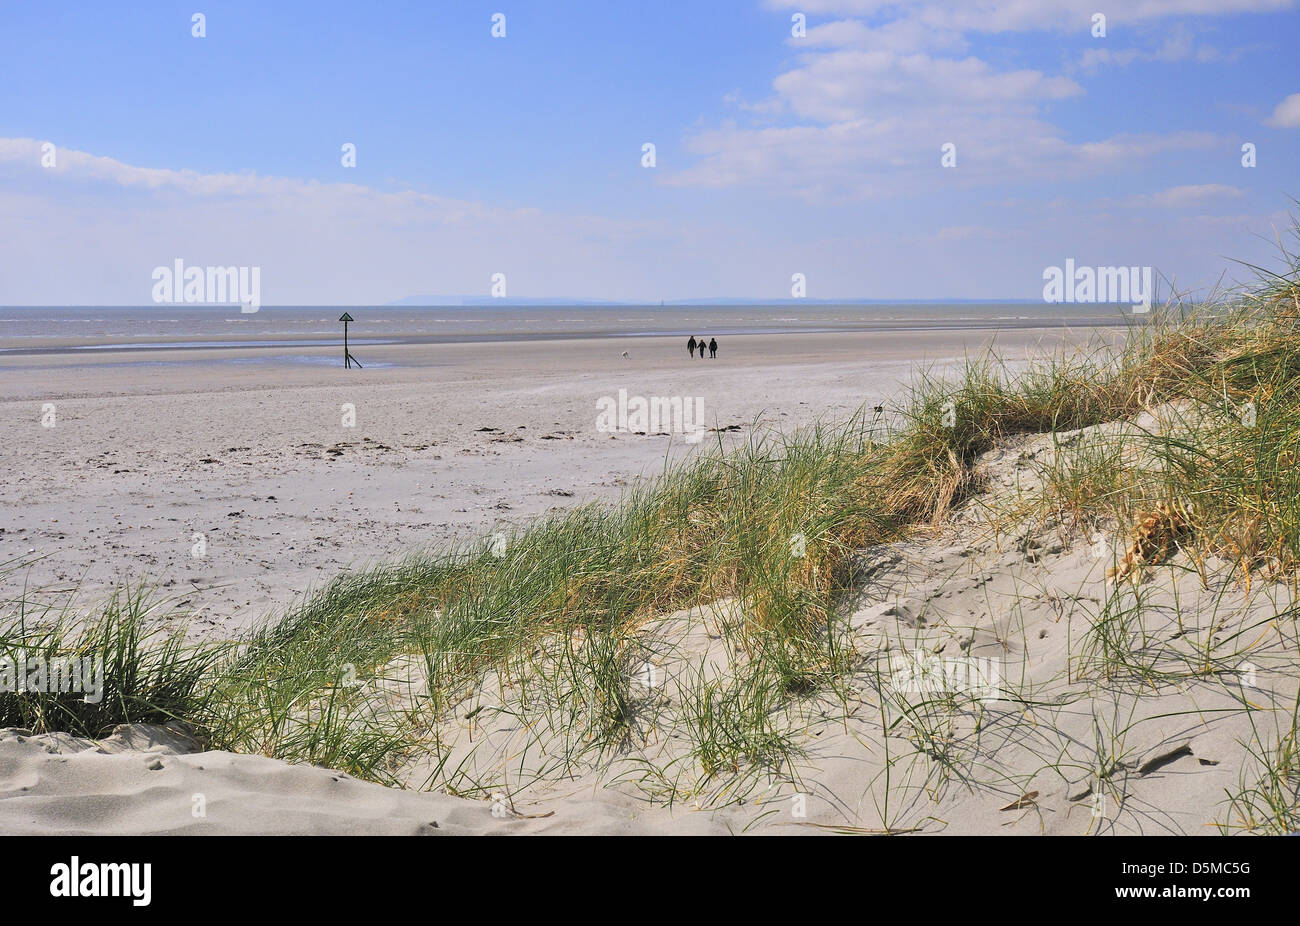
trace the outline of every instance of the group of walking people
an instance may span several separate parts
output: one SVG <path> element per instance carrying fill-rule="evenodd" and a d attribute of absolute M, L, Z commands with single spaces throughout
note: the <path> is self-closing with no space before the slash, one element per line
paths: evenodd
<path fill-rule="evenodd" d="M 689 354 L 693 356 L 698 348 L 699 357 L 704 359 L 706 348 L 711 358 L 716 358 L 718 347 L 716 339 L 712 338 L 706 343 L 704 339 L 691 336 L 687 345 Z"/>

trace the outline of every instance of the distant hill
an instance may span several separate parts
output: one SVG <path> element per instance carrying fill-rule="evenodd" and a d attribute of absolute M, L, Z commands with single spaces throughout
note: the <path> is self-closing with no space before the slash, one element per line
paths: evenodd
<path fill-rule="evenodd" d="M 777 306 L 818 305 L 893 305 L 916 304 L 987 304 L 998 305 L 1021 304 L 1041 304 L 1041 299 L 946 299 L 942 298 L 922 299 L 813 299 L 809 298 L 767 299 L 736 297 L 717 297 L 668 300 L 661 302 L 665 306 L 705 306 L 766 305 Z M 478 306 L 639 306 L 660 305 L 660 301 L 631 301 L 566 298 L 496 298 L 480 295 L 446 295 L 418 294 L 391 302 L 386 305 L 411 307 L 430 306 L 471 307 Z"/>
<path fill-rule="evenodd" d="M 562 306 L 585 305 L 616 305 L 620 303 L 604 300 L 549 298 L 497 298 L 479 295 L 442 295 L 420 294 L 406 297 L 386 304 L 392 306 L 484 306 L 488 305 L 505 306 Z"/>

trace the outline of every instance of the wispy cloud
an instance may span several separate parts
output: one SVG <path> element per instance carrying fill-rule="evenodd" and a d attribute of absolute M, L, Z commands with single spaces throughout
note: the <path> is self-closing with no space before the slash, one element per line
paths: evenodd
<path fill-rule="evenodd" d="M 1098 7 L 1096 0 L 922 0 L 902 5 L 896 0 L 767 0 L 770 8 L 802 11 L 809 14 L 861 17 L 885 15 L 943 29 L 989 33 L 1087 30 Z M 1110 21 L 1116 23 L 1142 23 L 1178 16 L 1221 16 L 1245 13 L 1277 12 L 1296 8 L 1296 0 L 1130 0 L 1109 13 Z"/>
<path fill-rule="evenodd" d="M 383 301 L 421 292 L 488 293 L 492 273 L 506 272 L 511 294 L 525 296 L 559 293 L 636 299 L 659 292 L 651 270 L 624 256 L 648 246 L 674 256 L 684 246 L 681 236 L 661 221 L 550 213 L 534 208 L 508 208 L 408 191 L 244 173 L 204 173 L 192 170 L 145 167 L 72 149 L 56 148 L 54 167 L 41 167 L 42 140 L 0 137 L 0 212 L 26 233 L 0 253 L 0 304 L 64 302 L 145 304 L 149 301 L 152 268 L 183 258 L 194 263 L 261 266 L 266 303 Z"/>
<path fill-rule="evenodd" d="M 318 182 L 248 173 L 203 173 L 187 169 L 152 168 L 128 164 L 116 159 L 55 146 L 52 166 L 42 167 L 44 141 L 27 138 L 0 138 L 0 163 L 27 168 L 68 183 L 103 183 L 127 190 L 178 194 L 201 199 L 231 198 L 249 200 L 275 198 L 281 202 L 328 200 L 336 205 L 345 204 L 352 210 L 397 209 L 393 220 L 403 222 L 417 217 L 454 221 L 468 217 L 510 219 L 513 214 L 505 210 L 494 210 L 478 204 L 411 191 L 386 192 L 355 184 Z"/>
<path fill-rule="evenodd" d="M 1079 67 L 1086 71 L 1094 71 L 1102 67 L 1123 67 L 1139 62 L 1172 63 L 1193 61 L 1202 64 L 1235 62 L 1253 49 L 1247 45 L 1225 51 L 1214 45 L 1198 40 L 1192 28 L 1183 22 L 1161 28 L 1159 41 L 1146 47 L 1115 47 L 1110 42 L 1085 49 L 1080 58 Z"/>
<path fill-rule="evenodd" d="M 1244 191 L 1233 186 L 1215 184 L 1177 186 L 1156 193 L 1135 195 L 1126 199 L 1123 205 L 1140 208 L 1162 208 L 1166 209 L 1199 208 L 1212 201 L 1237 199 L 1244 195 Z"/>
<path fill-rule="evenodd" d="M 1288 96 L 1278 104 L 1270 118 L 1266 121 L 1267 125 L 1278 128 L 1295 128 L 1300 127 L 1300 92 Z"/>

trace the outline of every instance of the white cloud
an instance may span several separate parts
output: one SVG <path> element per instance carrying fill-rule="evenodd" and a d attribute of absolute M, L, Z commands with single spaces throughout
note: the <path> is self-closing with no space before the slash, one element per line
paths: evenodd
<path fill-rule="evenodd" d="M 1194 32 L 1185 23 L 1161 28 L 1163 42 L 1148 48 L 1127 47 L 1118 49 L 1111 42 L 1095 43 L 1084 51 L 1080 57 L 1079 66 L 1085 70 L 1093 70 L 1102 66 L 1126 66 L 1136 61 L 1167 63 L 1194 61 L 1204 64 L 1236 61 L 1250 49 L 1242 47 L 1225 52 L 1213 45 L 1197 42 Z"/>
<path fill-rule="evenodd" d="M 691 167 L 669 174 L 663 181 L 671 185 L 717 187 L 736 185 L 767 186 L 818 198 L 844 189 L 856 196 L 871 196 L 894 190 L 899 172 L 938 170 L 940 146 L 951 141 L 971 157 L 969 177 L 1001 165 L 1020 163 L 1037 152 L 1060 159 L 1064 146 L 1054 129 L 1035 118 L 1038 104 L 1077 95 L 1083 91 L 1074 81 L 1033 70 L 999 71 L 977 58 L 944 58 L 921 53 L 899 54 L 890 51 L 835 48 L 806 56 L 801 65 L 773 80 L 774 96 L 763 104 L 749 104 L 747 108 L 791 115 L 800 125 L 745 127 L 729 124 L 699 132 L 687 140 L 687 148 L 701 158 Z"/>
<path fill-rule="evenodd" d="M 1295 128 L 1300 127 L 1300 92 L 1288 96 L 1278 104 L 1270 118 L 1265 123 L 1270 126 L 1280 128 Z"/>
<path fill-rule="evenodd" d="M 746 126 L 731 123 L 700 131 L 687 139 L 687 150 L 698 157 L 694 164 L 662 178 L 668 185 L 709 187 L 752 186 L 781 190 L 813 199 L 903 194 L 943 183 L 960 186 L 1003 180 L 1076 175 L 1114 166 L 1129 167 L 1137 160 L 1167 151 L 1209 146 L 1216 140 L 1207 133 L 1175 133 L 1168 135 L 1118 135 L 1093 141 L 1071 142 L 1043 116 L 1043 106 L 1080 95 L 1083 87 L 1071 79 L 1030 69 L 1000 70 L 979 59 L 835 48 L 805 54 L 799 65 L 773 80 L 774 95 L 762 105 L 765 115 L 786 114 L 795 124 Z M 940 177 L 940 148 L 949 141 L 957 146 L 958 169 Z"/>
<path fill-rule="evenodd" d="M 919 0 L 910 4 L 885 0 L 768 0 L 771 7 L 833 17 L 825 22 L 810 22 L 806 39 L 786 38 L 787 47 L 801 51 L 794 65 L 773 78 L 770 97 L 738 103 L 737 114 L 754 116 L 750 124 L 729 122 L 701 129 L 685 140 L 696 161 L 683 169 L 665 173 L 660 180 L 673 186 L 758 187 L 786 191 L 812 200 L 913 193 L 935 188 L 954 189 L 980 184 L 1078 176 L 1109 168 L 1136 169 L 1142 160 L 1165 152 L 1205 147 L 1217 141 L 1209 133 L 1184 131 L 1158 135 L 1121 134 L 1089 139 L 1068 136 L 1050 117 L 1056 104 L 1084 95 L 1084 87 L 1071 76 L 1004 64 L 1006 48 L 998 52 L 998 63 L 970 54 L 968 40 L 973 34 L 1042 30 L 1075 31 L 1088 42 L 1096 0 Z M 1185 22 L 1161 25 L 1159 42 L 1149 48 L 1119 48 L 1111 39 L 1083 54 L 1084 70 L 1136 61 L 1223 61 L 1234 55 L 1200 43 Z M 1168 17 L 1286 9 L 1297 0 L 1136 0 L 1113 11 L 1108 25 L 1144 23 L 1149 36 L 1153 23 Z M 958 169 L 939 176 L 940 147 L 949 141 L 957 146 Z"/>
<path fill-rule="evenodd" d="M 840 50 L 810 57 L 803 66 L 777 77 L 773 88 L 798 116 L 829 122 L 878 117 L 907 105 L 918 107 L 935 102 L 952 107 L 1012 105 L 1065 98 L 1083 93 L 1080 86 L 1068 78 L 1047 76 L 1036 70 L 998 72 L 978 58 L 938 58 L 923 54 L 899 55 L 883 51 Z"/>
<path fill-rule="evenodd" d="M 767 0 L 769 8 L 798 10 L 811 15 L 856 16 L 892 15 L 943 29 L 992 33 L 1047 30 L 1054 31 L 1078 31 L 1087 36 L 1094 12 L 1106 12 L 1096 0 L 917 0 L 911 3 L 901 3 L 896 0 Z M 1108 13 L 1109 24 L 1149 22 L 1176 16 L 1213 16 L 1284 11 L 1295 8 L 1297 0 L 1129 0 Z"/>
<path fill-rule="evenodd" d="M 875 26 L 869 26 L 860 20 L 848 19 L 811 26 L 803 39 L 789 38 L 787 44 L 796 48 L 817 47 L 852 47 L 860 49 L 901 53 L 925 50 L 963 51 L 969 44 L 960 31 L 935 27 L 913 19 L 901 19 Z"/>
<path fill-rule="evenodd" d="M 1215 200 L 1239 198 L 1244 195 L 1244 191 L 1235 187 L 1217 184 L 1204 184 L 1202 185 L 1186 185 L 1174 187 L 1156 193 L 1139 195 L 1130 197 L 1123 203 L 1128 206 L 1143 208 L 1147 207 L 1176 209 L 1181 208 L 1198 207 Z"/>
<path fill-rule="evenodd" d="M 408 221 L 418 214 L 424 217 L 453 221 L 472 215 L 485 217 L 493 212 L 482 205 L 408 191 L 389 193 L 350 183 L 327 183 L 258 175 L 254 172 L 205 174 L 191 170 L 142 167 L 72 149 L 55 146 L 54 167 L 41 168 L 42 172 L 56 179 L 75 182 L 106 183 L 124 189 L 163 193 L 175 193 L 198 198 L 227 198 L 299 200 L 328 198 L 336 202 L 347 201 L 352 209 L 399 210 L 393 214 L 396 221 Z M 0 138 L 0 163 L 38 167 L 41 163 L 44 142 L 28 138 Z"/>

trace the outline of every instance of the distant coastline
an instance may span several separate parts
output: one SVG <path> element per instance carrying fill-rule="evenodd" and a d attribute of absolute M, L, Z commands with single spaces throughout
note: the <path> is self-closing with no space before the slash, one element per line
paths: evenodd
<path fill-rule="evenodd" d="M 1041 303 L 965 303 L 800 304 L 795 312 L 790 305 L 625 306 L 621 305 L 346 307 L 354 318 L 352 338 L 357 345 L 518 342 L 622 338 L 686 337 L 707 332 L 720 337 L 872 331 L 887 332 L 1120 327 L 1143 323 L 1127 306 L 1087 305 L 1049 305 Z M 131 351 L 324 348 L 341 345 L 340 307 L 263 307 L 258 313 L 242 314 L 236 306 L 160 306 L 134 307 L 0 307 L 0 355 L 79 354 Z"/>
<path fill-rule="evenodd" d="M 383 304 L 387 306 L 416 307 L 469 307 L 478 306 L 563 307 L 567 306 L 620 307 L 794 306 L 803 305 L 834 306 L 875 306 L 919 304 L 928 305 L 993 305 L 1042 304 L 1042 298 L 1020 299 L 912 298 L 901 299 L 813 298 L 764 299 L 737 297 L 718 297 L 635 301 L 559 298 L 499 298 L 477 295 L 414 295 Z"/>

